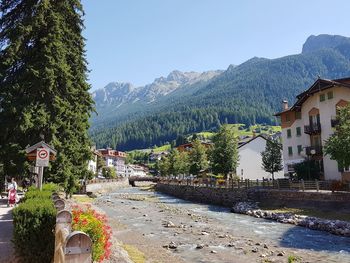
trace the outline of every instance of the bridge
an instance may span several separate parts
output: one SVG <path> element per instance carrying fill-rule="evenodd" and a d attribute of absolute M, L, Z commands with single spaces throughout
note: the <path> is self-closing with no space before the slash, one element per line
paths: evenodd
<path fill-rule="evenodd" d="M 145 177 L 131 176 L 133 177 L 129 177 L 129 184 L 133 187 L 135 187 L 135 182 L 157 182 L 161 179 L 158 177 Z"/>

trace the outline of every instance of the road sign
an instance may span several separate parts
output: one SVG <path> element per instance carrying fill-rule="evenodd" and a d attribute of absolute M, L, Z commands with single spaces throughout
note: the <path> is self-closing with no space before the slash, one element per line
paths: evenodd
<path fill-rule="evenodd" d="M 39 148 L 37 149 L 36 162 L 36 166 L 41 167 L 48 167 L 49 165 L 50 154 L 50 150 L 46 148 Z"/>

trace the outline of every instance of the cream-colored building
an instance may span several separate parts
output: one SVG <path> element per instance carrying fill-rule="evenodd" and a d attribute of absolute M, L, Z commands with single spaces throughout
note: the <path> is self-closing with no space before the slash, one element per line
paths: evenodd
<path fill-rule="evenodd" d="M 327 180 L 340 180 L 347 176 L 343 171 L 339 169 L 336 161 L 330 159 L 329 155 L 324 155 L 323 148 L 325 142 L 334 132 L 337 107 L 344 107 L 350 100 L 350 78 L 332 80 L 322 79 L 319 78 L 309 89 L 297 96 L 297 101 L 290 109 L 286 101 L 283 102 L 283 111 L 275 115 L 281 117 L 283 151 L 284 169 L 285 174 L 294 172 L 293 164 L 301 162 L 307 158 L 317 160 L 322 171 L 321 178 Z"/>

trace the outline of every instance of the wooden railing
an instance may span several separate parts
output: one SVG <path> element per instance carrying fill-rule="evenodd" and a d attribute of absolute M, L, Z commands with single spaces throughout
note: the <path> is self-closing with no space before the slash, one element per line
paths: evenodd
<path fill-rule="evenodd" d="M 167 178 L 160 178 L 159 182 L 164 184 L 183 185 L 198 187 L 209 187 L 213 188 L 234 189 L 247 188 L 268 189 L 303 190 L 301 191 L 310 190 L 316 190 L 317 192 L 321 190 L 338 191 L 350 191 L 350 184 L 342 184 L 340 188 L 334 187 L 334 181 L 304 180 L 277 179 L 273 180 L 251 180 L 247 179 L 243 180 L 237 180 L 227 179 L 229 180 L 210 178 L 187 178 L 183 179 Z"/>
<path fill-rule="evenodd" d="M 55 233 L 55 244 L 54 259 L 54 263 L 88 263 L 92 262 L 92 242 L 89 236 L 83 232 L 77 231 L 71 231 L 72 215 L 70 211 L 66 207 L 65 201 L 59 197 L 59 195 L 55 193 L 52 197 L 52 199 L 57 210 Z"/>

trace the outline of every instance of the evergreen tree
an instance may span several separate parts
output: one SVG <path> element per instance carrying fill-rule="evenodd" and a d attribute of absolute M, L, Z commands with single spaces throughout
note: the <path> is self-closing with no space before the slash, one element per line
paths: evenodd
<path fill-rule="evenodd" d="M 230 129 L 228 125 L 222 125 L 218 133 L 213 137 L 214 147 L 211 152 L 211 156 L 212 168 L 214 174 L 223 174 L 227 177 L 231 173 L 235 173 L 238 165 L 239 156 L 238 153 L 238 140 L 234 133 L 233 129 Z"/>
<path fill-rule="evenodd" d="M 192 144 L 192 148 L 189 153 L 189 172 L 194 175 L 199 175 L 200 171 L 204 170 L 208 168 L 208 160 L 206 152 L 206 149 L 199 140 L 195 140 Z"/>
<path fill-rule="evenodd" d="M 262 158 L 262 167 L 266 172 L 271 173 L 272 177 L 273 181 L 274 179 L 274 173 L 282 170 L 283 169 L 282 160 L 281 150 L 282 148 L 280 144 L 276 141 L 272 141 L 268 140 L 266 142 L 265 152 L 264 150 L 261 154 Z"/>
<path fill-rule="evenodd" d="M 325 153 L 331 157 L 331 159 L 336 160 L 338 163 L 339 168 L 346 168 L 350 166 L 350 103 L 346 107 L 338 108 L 337 117 L 339 123 L 336 127 L 334 134 L 326 141 L 325 146 Z"/>
<path fill-rule="evenodd" d="M 168 157 L 162 157 L 162 159 L 161 160 L 156 163 L 158 163 L 157 166 L 159 168 L 159 172 L 161 176 L 167 176 L 171 173 L 169 172 L 170 170 L 170 162 Z"/>
<path fill-rule="evenodd" d="M 76 178 L 83 177 L 87 169 L 86 163 L 91 156 L 90 143 L 87 131 L 89 127 L 88 120 L 93 109 L 93 102 L 89 92 L 89 86 L 86 80 L 87 67 L 84 52 L 84 40 L 82 36 L 83 24 L 83 12 L 80 0 L 8 0 L 0 2 L 1 17 L 0 22 L 1 31 L 0 36 L 0 114 L 1 131 L 0 138 L 0 159 L 4 160 L 4 170 L 6 174 L 17 173 L 23 173 L 26 166 L 24 151 L 25 147 L 41 140 L 40 134 L 44 136 L 45 141 L 54 146 L 58 153 L 57 158 L 44 174 L 52 181 L 65 184 L 66 192 L 70 193 Z"/>
<path fill-rule="evenodd" d="M 188 155 L 186 152 L 180 152 L 176 149 L 173 149 L 170 154 L 169 159 L 169 173 L 175 176 L 177 176 L 181 174 L 187 174 L 189 170 Z"/>

